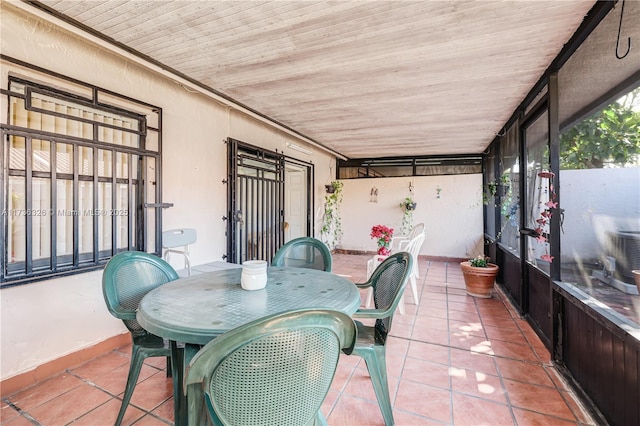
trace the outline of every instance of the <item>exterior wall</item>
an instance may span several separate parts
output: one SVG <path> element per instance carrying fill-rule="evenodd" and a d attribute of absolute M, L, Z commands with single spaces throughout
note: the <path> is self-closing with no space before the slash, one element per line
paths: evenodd
<path fill-rule="evenodd" d="M 222 220 L 226 209 L 226 186 L 220 182 L 226 177 L 226 146 L 222 140 L 231 137 L 269 149 L 277 149 L 290 156 L 316 165 L 315 183 L 329 180 L 330 156 L 309 146 L 313 154 L 309 156 L 285 148 L 286 141 L 305 144 L 291 136 L 239 112 L 235 112 L 204 95 L 186 89 L 165 77 L 142 67 L 116 54 L 53 25 L 19 10 L 7 2 L 1 2 L 0 48 L 3 54 L 58 73 L 162 107 L 163 115 L 163 201 L 174 203 L 174 207 L 165 210 L 163 220 L 164 229 L 189 226 L 198 230 L 198 241 L 192 248 L 192 263 L 199 264 L 220 259 L 226 250 L 225 224 Z M 126 331 L 122 323 L 111 316 L 104 305 L 101 289 L 101 271 L 55 279 L 0 290 L 0 331 L 2 336 L 0 376 L 3 380 L 31 370 L 41 364 L 96 344 Z M 7 73 L 15 70 L 2 66 L 2 81 L 6 81 Z M 316 188 L 316 205 L 322 202 L 322 193 Z M 6 108 L 3 104 L 0 119 L 6 120 Z M 174 256 L 176 267 L 181 268 L 179 257 Z"/>
<path fill-rule="evenodd" d="M 481 174 L 443 176 L 384 178 L 344 180 L 343 201 L 341 205 L 343 236 L 340 248 L 350 250 L 376 251 L 376 242 L 370 236 L 371 228 L 375 225 L 380 224 L 392 227 L 396 236 L 400 234 L 403 212 L 399 205 L 409 193 L 409 183 L 414 182 L 413 198 L 417 203 L 417 207 L 413 214 L 413 224 L 425 223 L 426 239 L 419 254 L 432 256 L 465 258 L 482 253 L 483 247 L 483 224 L 482 179 Z M 377 202 L 370 202 L 371 187 L 376 187 L 378 191 Z"/>
<path fill-rule="evenodd" d="M 632 231 L 640 231 L 640 192 L 638 188 L 640 184 L 640 167 L 578 170 L 562 170 L 560 175 L 561 189 L 561 206 L 564 210 L 562 246 L 566 251 L 562 258 L 563 261 L 571 262 L 575 259 L 601 259 L 605 250 L 605 232 L 617 230 Z"/>

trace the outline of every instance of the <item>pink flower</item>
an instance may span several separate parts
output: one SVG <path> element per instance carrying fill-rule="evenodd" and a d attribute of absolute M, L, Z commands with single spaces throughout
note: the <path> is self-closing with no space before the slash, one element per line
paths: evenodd
<path fill-rule="evenodd" d="M 546 261 L 550 263 L 553 261 L 553 256 L 552 256 L 548 254 L 545 254 L 541 256 L 541 260 Z"/>
<path fill-rule="evenodd" d="M 536 237 L 536 239 L 538 242 L 539 243 L 545 243 L 547 242 L 547 238 L 543 235 L 538 235 L 538 237 Z"/>
<path fill-rule="evenodd" d="M 550 208 L 554 208 L 553 209 L 557 208 L 558 203 L 551 200 L 549 200 L 545 205 Z"/>

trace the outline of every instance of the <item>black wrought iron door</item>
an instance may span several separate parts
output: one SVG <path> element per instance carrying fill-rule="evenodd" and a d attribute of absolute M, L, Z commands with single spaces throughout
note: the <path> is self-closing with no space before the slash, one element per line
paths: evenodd
<path fill-rule="evenodd" d="M 260 259 L 270 261 L 277 250 L 284 242 L 284 186 L 285 160 L 283 155 L 269 151 L 229 138 L 227 142 L 228 146 L 228 184 L 227 245 L 227 261 L 235 263 L 241 263 L 246 260 Z"/>

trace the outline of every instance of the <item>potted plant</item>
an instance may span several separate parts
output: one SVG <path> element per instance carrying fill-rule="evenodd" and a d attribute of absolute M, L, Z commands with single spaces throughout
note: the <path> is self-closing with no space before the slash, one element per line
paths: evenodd
<path fill-rule="evenodd" d="M 412 196 L 408 196 L 399 205 L 403 210 L 403 215 L 401 227 L 401 234 L 406 235 L 410 231 L 413 226 L 413 212 L 415 211 L 417 204 L 412 198 Z"/>
<path fill-rule="evenodd" d="M 400 203 L 400 207 L 401 207 L 406 211 L 412 211 L 416 209 L 417 203 L 413 200 L 411 196 L 407 197 L 406 197 L 404 201 Z"/>
<path fill-rule="evenodd" d="M 476 257 L 460 263 L 461 269 L 463 273 L 467 294 L 475 297 L 486 298 L 491 298 L 496 276 L 499 269 L 497 265 L 489 262 L 489 258 L 481 254 Z"/>
<path fill-rule="evenodd" d="M 376 239 L 377 245 L 378 247 L 377 254 L 381 256 L 388 256 L 390 253 L 390 245 L 393 234 L 394 229 L 383 225 L 376 225 L 372 227 L 370 235 L 372 239 Z"/>
<path fill-rule="evenodd" d="M 331 194 L 335 193 L 336 189 L 336 186 L 334 186 L 333 181 L 332 183 L 325 185 L 325 189 L 327 194 Z"/>
<path fill-rule="evenodd" d="M 320 232 L 322 241 L 326 243 L 331 250 L 335 249 L 342 235 L 340 212 L 340 205 L 342 201 L 342 193 L 343 183 L 339 181 L 332 181 L 331 184 L 325 186 L 331 186 L 332 192 L 327 189 L 327 195 L 325 195 L 324 212 Z"/>

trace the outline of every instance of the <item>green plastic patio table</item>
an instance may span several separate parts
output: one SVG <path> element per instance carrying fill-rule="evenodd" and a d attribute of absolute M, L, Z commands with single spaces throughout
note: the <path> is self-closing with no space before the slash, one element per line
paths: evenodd
<path fill-rule="evenodd" d="M 187 402 L 183 390 L 184 367 L 194 355 L 199 345 L 203 345 L 225 332 L 259 318 L 286 311 L 309 308 L 338 310 L 351 316 L 360 306 L 360 294 L 355 285 L 344 277 L 318 270 L 287 267 L 269 267 L 267 273 L 267 283 L 265 289 L 249 291 L 242 289 L 240 283 L 242 268 L 238 267 L 210 272 L 179 279 L 157 288 L 145 295 L 139 305 L 137 320 L 144 329 L 170 341 L 173 378 L 175 425 L 187 425 Z M 186 343 L 186 352 L 183 345 L 177 343 Z"/>

